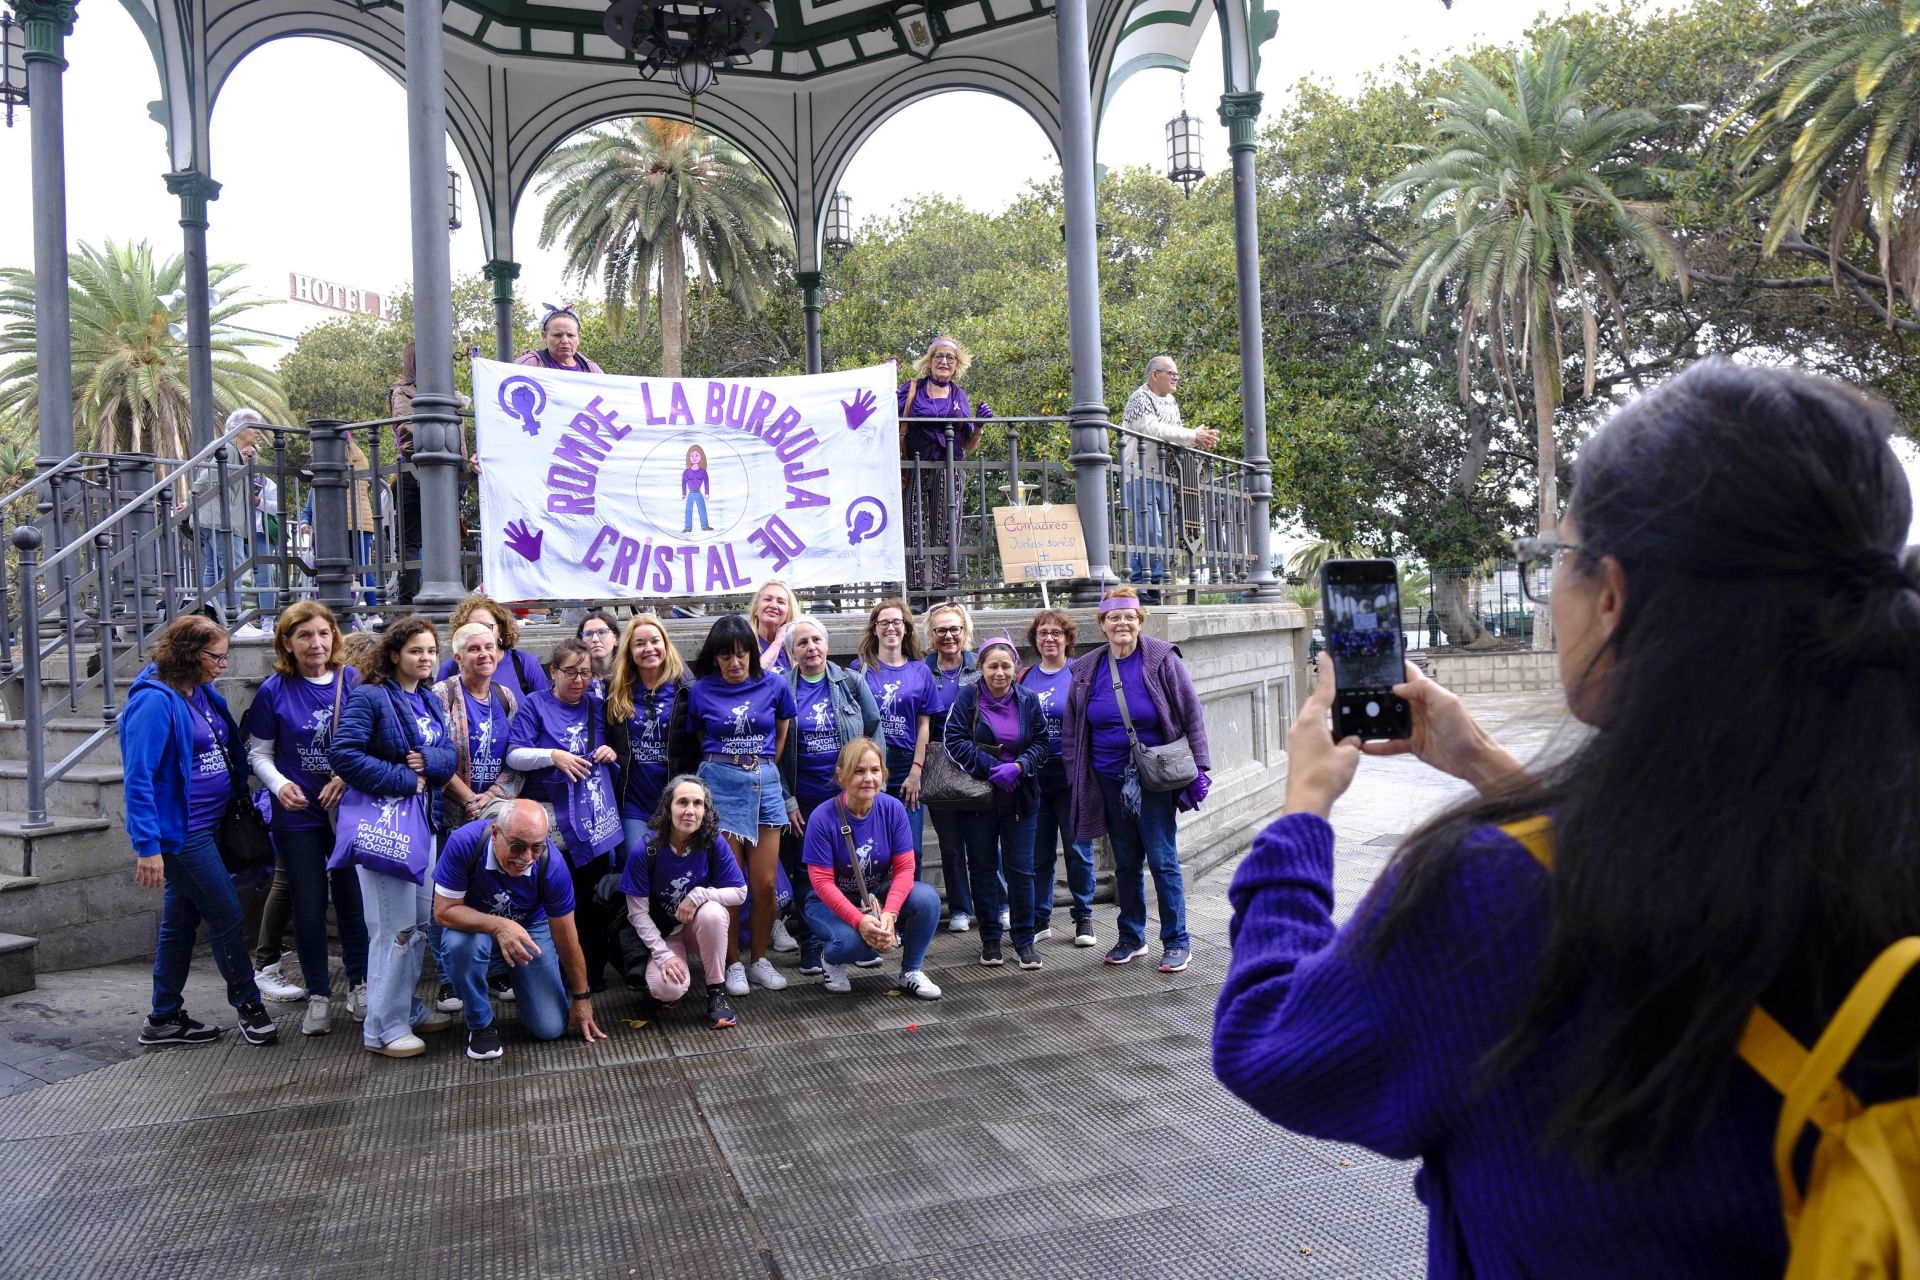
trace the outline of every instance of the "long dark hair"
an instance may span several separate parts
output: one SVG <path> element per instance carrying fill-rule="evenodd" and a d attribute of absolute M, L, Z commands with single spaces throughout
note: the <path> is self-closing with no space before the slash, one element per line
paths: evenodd
<path fill-rule="evenodd" d="M 749 660 L 749 680 L 757 680 L 761 677 L 760 646 L 751 624 L 742 615 L 728 614 L 720 617 L 713 623 L 692 666 L 694 677 L 701 678 L 716 674 L 718 658 L 736 649 L 745 650 Z"/>
<path fill-rule="evenodd" d="M 706 803 L 705 815 L 701 825 L 690 839 L 689 848 L 714 848 L 719 838 L 717 812 L 713 796 L 706 782 L 696 774 L 684 773 L 672 777 L 662 789 L 654 811 L 648 822 L 651 843 L 655 849 L 669 848 L 672 829 L 672 797 L 680 785 L 690 783 L 699 787 Z"/>
<path fill-rule="evenodd" d="M 1735 1045 L 1756 1002 L 1804 1039 L 1818 1032 L 1874 953 L 1920 925 L 1920 570 L 1904 551 L 1911 515 L 1908 483 L 1888 443 L 1892 414 L 1845 387 L 1799 373 L 1706 360 L 1620 411 L 1580 452 L 1565 573 L 1596 574 L 1611 556 L 1625 573 L 1624 605 L 1612 634 L 1582 676 L 1597 730 L 1566 759 L 1514 790 L 1454 808 L 1414 834 L 1398 857 L 1389 900 L 1366 945 L 1380 955 L 1436 901 L 1472 850 L 1472 829 L 1526 814 L 1553 812 L 1555 855 L 1545 949 L 1526 1010 L 1486 1065 L 1488 1078 L 1512 1070 L 1550 1043 L 1565 1059 L 1545 1140 L 1595 1171 L 1639 1170 L 1704 1128 L 1736 1060 Z"/>

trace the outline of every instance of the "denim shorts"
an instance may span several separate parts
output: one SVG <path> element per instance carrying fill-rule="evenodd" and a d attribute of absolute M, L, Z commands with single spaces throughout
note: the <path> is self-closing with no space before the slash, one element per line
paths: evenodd
<path fill-rule="evenodd" d="M 751 770 L 716 761 L 703 761 L 697 773 L 713 793 L 719 827 L 722 832 L 740 837 L 750 843 L 756 841 L 761 827 L 783 827 L 788 821 L 778 767 L 770 762 Z"/>

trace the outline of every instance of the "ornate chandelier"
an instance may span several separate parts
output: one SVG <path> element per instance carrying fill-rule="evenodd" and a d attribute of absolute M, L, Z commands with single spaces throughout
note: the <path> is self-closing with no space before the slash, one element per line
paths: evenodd
<path fill-rule="evenodd" d="M 769 10 L 754 0 L 614 0 L 604 18 L 604 30 L 614 42 L 633 53 L 646 77 L 670 70 L 681 87 L 691 98 L 711 87 L 720 69 L 743 65 L 770 43 L 775 29 Z"/>

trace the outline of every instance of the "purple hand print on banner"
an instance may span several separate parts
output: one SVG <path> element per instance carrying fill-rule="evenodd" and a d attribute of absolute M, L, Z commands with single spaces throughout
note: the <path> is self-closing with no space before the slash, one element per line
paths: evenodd
<path fill-rule="evenodd" d="M 544 532 L 530 529 L 525 520 L 515 520 L 504 527 L 506 546 L 531 562 L 539 561 L 541 555 Z"/>
<path fill-rule="evenodd" d="M 877 406 L 876 397 L 872 391 L 863 390 L 858 392 L 852 401 L 841 402 L 848 429 L 853 430 L 858 429 L 872 416 Z"/>
<path fill-rule="evenodd" d="M 498 391 L 498 403 L 503 411 L 520 422 L 528 435 L 537 437 L 541 429 L 537 415 L 545 410 L 547 403 L 546 391 L 539 382 L 529 376 L 515 375 L 503 380 Z"/>

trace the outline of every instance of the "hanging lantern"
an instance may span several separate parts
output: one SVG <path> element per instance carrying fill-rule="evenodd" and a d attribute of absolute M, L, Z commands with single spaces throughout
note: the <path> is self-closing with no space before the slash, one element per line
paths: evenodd
<path fill-rule="evenodd" d="M 708 62 L 692 57 L 680 61 L 675 69 L 675 77 L 682 90 L 692 99 L 713 86 L 717 76 L 714 66 Z"/>
<path fill-rule="evenodd" d="M 1166 129 L 1169 179 L 1182 187 L 1184 192 L 1190 196 L 1192 190 L 1205 176 L 1202 157 L 1201 134 L 1201 122 L 1186 111 L 1183 107 L 1179 116 L 1168 122 Z"/>
<path fill-rule="evenodd" d="M 824 245 L 828 251 L 846 251 L 852 247 L 853 226 L 850 196 L 836 192 L 830 200 L 825 226 Z"/>
<path fill-rule="evenodd" d="M 24 108 L 28 105 L 27 78 L 25 55 L 24 26 L 9 13 L 0 13 L 0 103 L 4 103 L 6 126 L 13 127 L 15 108 Z"/>
<path fill-rule="evenodd" d="M 447 223 L 450 231 L 457 231 L 463 224 L 461 202 L 461 177 L 457 170 L 450 165 L 447 169 Z"/>

